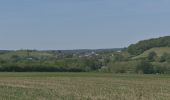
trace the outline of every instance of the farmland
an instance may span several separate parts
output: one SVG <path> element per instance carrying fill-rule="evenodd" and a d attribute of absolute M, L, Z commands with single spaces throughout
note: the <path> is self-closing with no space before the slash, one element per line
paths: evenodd
<path fill-rule="evenodd" d="M 169 100 L 170 98 L 170 83 L 170 76 L 166 75 L 143 75 L 129 74 L 131 75 L 126 74 L 94 73 L 12 73 L 8 73 L 4 72 L 6 73 L 0 73 L 0 99 L 3 100 Z"/>

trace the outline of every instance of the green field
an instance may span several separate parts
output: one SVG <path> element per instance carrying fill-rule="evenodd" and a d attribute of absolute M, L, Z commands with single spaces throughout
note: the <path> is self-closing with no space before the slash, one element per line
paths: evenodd
<path fill-rule="evenodd" d="M 124 74 L 120 75 L 118 74 L 92 73 L 0 73 L 0 100 L 170 100 L 170 76 L 160 75 L 130 75 Z"/>

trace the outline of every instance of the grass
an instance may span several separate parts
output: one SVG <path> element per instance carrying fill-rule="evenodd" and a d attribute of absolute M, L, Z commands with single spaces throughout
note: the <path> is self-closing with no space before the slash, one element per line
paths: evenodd
<path fill-rule="evenodd" d="M 165 53 L 166 53 L 170 54 L 170 47 L 160 47 L 156 48 L 153 48 L 146 51 L 140 55 L 137 56 L 132 59 L 144 58 L 142 57 L 147 57 L 150 52 L 154 51 L 157 55 L 159 57 L 160 57 Z"/>
<path fill-rule="evenodd" d="M 169 100 L 170 98 L 170 76 L 166 75 L 136 75 L 120 74 L 122 75 L 117 74 L 93 73 L 0 73 L 0 100 Z"/>

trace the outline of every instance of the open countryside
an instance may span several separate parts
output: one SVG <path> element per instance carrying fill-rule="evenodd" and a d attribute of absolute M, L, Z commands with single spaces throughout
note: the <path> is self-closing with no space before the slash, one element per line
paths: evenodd
<path fill-rule="evenodd" d="M 63 50 L 51 51 L 26 50 L 8 51 L 1 51 L 0 57 L 1 59 L 0 66 L 1 64 L 0 71 L 1 71 L 0 76 L 0 99 L 7 100 L 30 100 L 34 99 L 39 100 L 56 100 L 56 98 L 59 100 L 111 100 L 115 99 L 120 100 L 170 100 L 170 84 L 169 86 L 170 79 L 169 72 L 170 74 L 169 53 L 169 46 L 170 36 L 165 37 L 155 38 L 153 39 L 141 41 L 136 44 L 131 44 L 128 48 L 89 50 Z M 158 41 L 161 44 L 163 40 L 165 45 L 158 45 Z M 156 42 L 155 47 L 154 44 L 155 40 Z"/>
<path fill-rule="evenodd" d="M 170 0 L 0 0 L 0 100 L 170 100 L 170 15 Z"/>

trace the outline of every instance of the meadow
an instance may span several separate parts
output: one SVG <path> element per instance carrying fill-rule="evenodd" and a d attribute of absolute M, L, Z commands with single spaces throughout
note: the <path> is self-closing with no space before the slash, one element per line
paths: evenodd
<path fill-rule="evenodd" d="M 98 73 L 35 73 L 37 72 L 31 73 L 12 73 L 3 72 L 5 73 L 0 73 L 0 100 L 170 100 L 170 76 L 166 75 L 152 75 L 120 74 Z"/>

